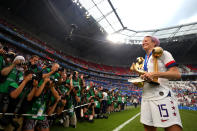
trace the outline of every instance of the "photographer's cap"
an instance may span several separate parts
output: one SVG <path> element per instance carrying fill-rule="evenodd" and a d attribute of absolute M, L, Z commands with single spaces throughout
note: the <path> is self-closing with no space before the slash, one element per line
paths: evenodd
<path fill-rule="evenodd" d="M 25 58 L 22 56 L 16 56 L 14 60 L 14 61 L 19 60 L 22 62 L 25 62 Z"/>

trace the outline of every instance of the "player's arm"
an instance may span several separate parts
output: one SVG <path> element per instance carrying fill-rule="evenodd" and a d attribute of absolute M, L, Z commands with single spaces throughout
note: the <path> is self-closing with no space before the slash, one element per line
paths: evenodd
<path fill-rule="evenodd" d="M 170 53 L 166 51 L 164 51 L 164 53 L 161 59 L 162 59 L 164 64 L 165 64 L 165 66 L 167 69 L 167 71 L 163 72 L 150 72 L 146 73 L 143 75 L 141 75 L 141 79 L 142 78 L 146 80 L 153 80 L 153 77 L 163 78 L 170 79 L 180 79 L 181 77 L 181 75 L 179 71 L 177 66 L 175 65 L 177 65 L 174 59 Z"/>
<path fill-rule="evenodd" d="M 153 77 L 165 78 L 170 79 L 180 79 L 181 77 L 181 75 L 178 69 L 178 67 L 174 66 L 175 67 L 171 67 L 165 72 L 163 72 L 153 73 Z"/>
<path fill-rule="evenodd" d="M 175 67 L 177 66 L 171 67 L 165 72 L 150 72 L 146 73 L 140 77 L 146 80 L 153 80 L 154 77 L 162 78 L 171 79 L 171 80 L 176 79 L 180 79 L 181 77 L 181 75 L 177 67 Z"/>

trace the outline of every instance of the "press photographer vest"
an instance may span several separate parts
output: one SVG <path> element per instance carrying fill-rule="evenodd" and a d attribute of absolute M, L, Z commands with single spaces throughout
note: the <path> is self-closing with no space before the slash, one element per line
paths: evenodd
<path fill-rule="evenodd" d="M 8 93 L 8 88 L 12 82 L 20 83 L 23 79 L 23 73 L 20 71 L 19 71 L 14 67 L 8 75 L 5 81 L 6 82 L 0 83 L 0 92 L 3 93 Z"/>

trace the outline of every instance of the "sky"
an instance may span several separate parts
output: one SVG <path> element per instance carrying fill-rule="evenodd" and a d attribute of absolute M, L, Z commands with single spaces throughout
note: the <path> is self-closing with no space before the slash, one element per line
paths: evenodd
<path fill-rule="evenodd" d="M 111 0 L 114 5 L 117 9 L 117 11 L 119 15 L 122 20 L 124 25 L 130 29 L 137 30 L 146 30 L 162 28 L 178 25 L 183 24 L 194 22 L 197 22 L 197 0 Z"/>
<path fill-rule="evenodd" d="M 138 31 L 144 30 L 148 30 L 162 28 L 184 24 L 193 22 L 197 22 L 197 0 L 111 0 L 111 1 L 115 8 L 125 27 L 127 27 L 130 29 Z M 108 0 L 79 0 L 82 5 L 87 8 L 90 14 L 97 20 L 101 17 L 101 13 L 100 15 L 99 12 L 96 8 L 97 7 L 91 8 L 96 3 L 99 8 L 103 13 L 105 15 L 112 10 L 110 6 L 109 5 Z M 106 17 L 112 24 L 114 26 L 120 26 L 117 28 L 121 28 L 121 26 L 113 13 L 112 13 Z M 106 29 L 107 29 L 105 25 L 103 25 L 107 23 L 104 19 L 98 22 Z M 114 17 L 111 21 L 112 16 L 114 16 Z M 72 1 L 76 1 L 78 0 L 74 0 Z M 112 32 L 112 30 L 109 31 Z"/>

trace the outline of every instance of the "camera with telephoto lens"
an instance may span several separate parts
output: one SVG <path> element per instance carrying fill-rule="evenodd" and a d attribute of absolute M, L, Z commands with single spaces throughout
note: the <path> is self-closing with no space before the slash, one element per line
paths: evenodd
<path fill-rule="evenodd" d="M 57 84 L 58 83 L 58 79 L 50 77 L 50 79 L 53 83 Z"/>
<path fill-rule="evenodd" d="M 73 78 L 76 78 L 77 71 L 74 71 L 73 74 Z"/>
<path fill-rule="evenodd" d="M 10 51 L 9 53 L 8 50 L 9 50 L 8 47 L 4 47 L 3 50 L 6 52 L 1 55 L 5 58 L 3 59 L 8 59 L 8 58 L 12 60 L 10 61 L 13 61 L 16 55 L 15 53 Z"/>
<path fill-rule="evenodd" d="M 24 75 L 26 76 L 30 74 L 32 74 L 32 81 L 35 80 L 40 81 L 42 78 L 42 71 L 35 73 L 31 70 L 26 70 L 28 71 L 25 71 Z"/>
<path fill-rule="evenodd" d="M 71 74 L 72 73 L 68 72 L 66 73 L 68 78 L 69 78 Z"/>
<path fill-rule="evenodd" d="M 60 70 L 60 72 L 64 71 L 64 68 L 63 67 L 59 67 L 58 69 L 58 73 Z"/>
<path fill-rule="evenodd" d="M 29 62 L 22 62 L 17 65 L 19 66 L 24 66 L 29 64 Z"/>
<path fill-rule="evenodd" d="M 91 106 L 94 106 L 94 103 L 91 103 Z"/>
<path fill-rule="evenodd" d="M 35 73 L 32 75 L 32 80 L 35 80 L 40 81 L 42 78 L 42 71 Z"/>
<path fill-rule="evenodd" d="M 12 52 L 7 52 L 9 53 L 5 53 L 4 56 L 4 57 L 14 59 L 15 58 L 15 54 Z"/>
<path fill-rule="evenodd" d="M 76 90 L 79 90 L 79 86 L 74 86 L 75 91 Z"/>

